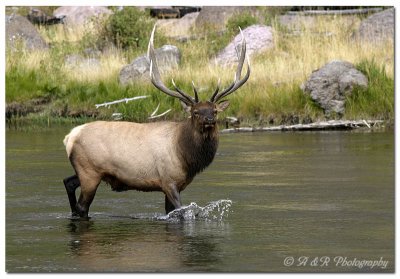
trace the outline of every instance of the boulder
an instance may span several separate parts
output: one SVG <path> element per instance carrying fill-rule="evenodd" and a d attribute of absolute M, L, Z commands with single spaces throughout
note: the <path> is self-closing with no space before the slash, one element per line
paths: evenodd
<path fill-rule="evenodd" d="M 56 9 L 53 13 L 54 16 L 58 18 L 63 18 L 64 24 L 71 26 L 78 26 L 86 24 L 88 21 L 94 17 L 99 17 L 104 15 L 107 16 L 113 13 L 112 11 L 105 7 L 101 6 L 63 6 Z"/>
<path fill-rule="evenodd" d="M 264 51 L 273 47 L 274 46 L 273 39 L 273 32 L 272 27 L 263 25 L 252 25 L 243 30 L 243 33 L 245 37 L 247 46 L 247 55 L 250 57 L 255 54 Z M 218 53 L 215 59 L 215 63 L 221 66 L 228 66 L 237 63 L 238 58 L 235 48 L 239 46 L 242 39 L 240 32 L 232 42 L 227 45 L 220 53 Z"/>
<path fill-rule="evenodd" d="M 320 107 L 324 109 L 325 114 L 328 118 L 332 112 L 337 114 L 340 116 L 344 114 L 345 110 L 345 103 L 346 97 L 351 95 L 354 87 L 355 86 L 368 87 L 368 81 L 366 76 L 355 68 L 350 62 L 335 60 L 325 65 L 312 73 L 310 77 L 302 87 L 303 92 L 311 97 Z"/>
<path fill-rule="evenodd" d="M 245 11 L 250 11 L 250 13 L 255 14 L 257 13 L 257 7 L 251 6 L 204 6 L 197 17 L 195 23 L 195 28 L 200 28 L 209 27 L 214 28 L 217 30 L 224 30 L 227 28 L 225 27 L 230 17 L 231 17 L 235 14 L 241 13 Z"/>
<path fill-rule="evenodd" d="M 282 14 L 284 15 L 279 15 L 277 18 L 280 25 L 288 29 L 288 31 L 292 31 L 294 30 L 299 32 L 305 29 L 308 29 L 313 27 L 317 23 L 318 19 L 317 17 L 309 16 L 305 16 L 300 14 L 296 15 L 290 14 Z"/>
<path fill-rule="evenodd" d="M 149 80 L 149 76 L 150 66 L 147 59 L 146 55 L 137 58 L 132 61 L 132 63 L 123 67 L 120 72 L 119 77 L 120 84 L 125 85 L 132 83 L 138 80 Z M 167 72 L 172 69 L 177 68 L 180 62 L 181 58 L 181 54 L 179 50 L 176 46 L 169 45 L 165 45 L 160 48 L 155 50 L 156 60 L 157 58 L 157 63 L 161 72 Z"/>
<path fill-rule="evenodd" d="M 362 21 L 359 28 L 354 35 L 354 37 L 370 42 L 378 42 L 390 39 L 394 40 L 394 31 L 395 23 L 394 14 L 394 10 L 393 8 L 387 9 L 381 12 L 373 14 Z"/>
<path fill-rule="evenodd" d="M 157 21 L 158 28 L 163 31 L 164 35 L 170 37 L 176 37 L 180 38 L 185 37 L 190 37 L 191 29 L 194 25 L 197 17 L 199 14 L 199 12 L 194 12 L 196 13 L 191 13 L 187 14 L 181 18 L 177 19 L 162 19 Z"/>
<path fill-rule="evenodd" d="M 8 47 L 15 48 L 21 41 L 27 49 L 31 50 L 35 50 L 40 49 L 38 50 L 48 49 L 48 45 L 33 24 L 26 18 L 19 15 L 13 15 L 9 16 L 6 16 L 5 20 L 6 22 L 6 39 Z"/>

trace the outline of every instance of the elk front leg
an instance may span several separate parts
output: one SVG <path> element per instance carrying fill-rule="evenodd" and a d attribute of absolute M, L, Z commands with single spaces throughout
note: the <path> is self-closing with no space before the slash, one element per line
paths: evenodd
<path fill-rule="evenodd" d="M 181 203 L 180 194 L 175 185 L 176 184 L 169 184 L 166 191 L 165 192 L 165 208 L 166 214 L 170 213 L 172 211 L 181 207 Z"/>
<path fill-rule="evenodd" d="M 63 182 L 65 186 L 67 193 L 69 201 L 72 214 L 72 216 L 78 216 L 78 211 L 77 213 L 76 207 L 77 201 L 75 193 L 77 188 L 80 186 L 80 182 L 78 177 L 77 175 L 73 175 L 64 179 Z"/>

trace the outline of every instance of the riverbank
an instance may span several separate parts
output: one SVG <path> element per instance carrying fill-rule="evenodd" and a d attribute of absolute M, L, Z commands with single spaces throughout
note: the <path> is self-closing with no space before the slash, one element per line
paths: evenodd
<path fill-rule="evenodd" d="M 361 22 L 362 17 L 317 17 L 312 25 L 303 24 L 299 34 L 285 28 L 276 21 L 271 20 L 274 31 L 274 47 L 251 58 L 252 72 L 250 79 L 239 91 L 228 97 L 232 105 L 221 115 L 221 119 L 231 116 L 238 118 L 243 125 L 285 125 L 304 124 L 326 120 L 323 111 L 308 97 L 301 91 L 301 86 L 313 71 L 330 61 L 339 59 L 352 62 L 368 78 L 369 84 L 368 89 L 356 88 L 346 101 L 346 113 L 340 118 L 344 120 L 365 119 L 376 119 L 394 122 L 394 54 L 393 41 L 383 41 L 379 43 L 368 43 L 354 40 L 351 35 Z M 84 54 L 89 42 L 86 30 L 72 32 L 60 26 L 39 27 L 41 33 L 51 47 L 47 51 L 29 51 L 21 47 L 15 51 L 6 50 L 6 118 L 8 122 L 30 125 L 36 123 L 79 122 L 97 119 L 111 120 L 116 113 L 122 120 L 145 122 L 159 104 L 159 113 L 172 109 L 160 120 L 180 120 L 186 117 L 177 101 L 160 92 L 149 83 L 140 82 L 127 86 L 120 85 L 118 81 L 119 70 L 135 58 L 143 54 L 143 50 L 125 50 L 117 48 L 104 52 L 98 57 L 99 67 L 93 69 L 70 67 L 65 64 L 66 55 Z M 170 82 L 172 77 L 183 90 L 190 92 L 192 79 L 200 89 L 200 99 L 208 99 L 217 84 L 217 79 L 221 78 L 222 86 L 226 87 L 231 82 L 235 68 L 227 69 L 210 65 L 210 59 L 222 48 L 227 39 L 223 36 L 216 36 L 211 32 L 195 40 L 183 43 L 172 38 L 164 38 L 165 43 L 176 45 L 182 51 L 182 60 L 179 68 L 162 77 L 168 86 L 172 86 Z M 96 109 L 95 104 L 144 95 L 149 98 Z M 339 118 L 333 114 L 332 119 Z M 160 46 L 156 39 L 156 47 Z"/>
<path fill-rule="evenodd" d="M 317 122 L 306 124 L 284 125 L 265 127 L 246 127 L 228 128 L 221 130 L 221 133 L 237 133 L 260 132 L 289 131 L 319 131 L 342 130 L 351 130 L 363 128 L 370 129 L 381 129 L 390 128 L 390 123 L 385 123 L 385 121 L 379 120 L 365 120 L 353 121 L 331 120 L 329 121 L 325 121 Z"/>

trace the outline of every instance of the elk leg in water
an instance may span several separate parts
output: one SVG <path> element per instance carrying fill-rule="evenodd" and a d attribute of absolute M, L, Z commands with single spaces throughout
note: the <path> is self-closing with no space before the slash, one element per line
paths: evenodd
<path fill-rule="evenodd" d="M 166 194 L 165 196 L 165 208 L 166 214 L 170 213 L 171 211 L 175 210 L 175 206 L 170 202 Z"/>
<path fill-rule="evenodd" d="M 165 208 L 166 214 L 167 214 L 176 209 L 181 207 L 181 203 L 180 194 L 174 185 L 169 185 L 172 187 L 168 187 L 168 191 L 166 192 L 165 193 Z"/>
<path fill-rule="evenodd" d="M 77 175 L 73 175 L 73 176 L 68 177 L 63 180 L 67 193 L 71 209 L 72 215 L 74 216 L 78 216 L 77 209 L 76 211 L 76 206 L 77 202 L 75 193 L 77 188 L 80 186 L 80 182 L 78 177 Z"/>
<path fill-rule="evenodd" d="M 98 185 L 100 184 L 101 179 L 102 178 L 95 175 L 97 174 L 91 174 L 88 172 L 84 173 L 82 172 L 78 172 L 79 174 L 79 179 L 81 183 L 81 191 L 80 196 L 76 205 L 76 210 L 81 218 L 86 219 L 88 219 L 88 216 L 89 208 L 93 200 L 97 190 Z"/>

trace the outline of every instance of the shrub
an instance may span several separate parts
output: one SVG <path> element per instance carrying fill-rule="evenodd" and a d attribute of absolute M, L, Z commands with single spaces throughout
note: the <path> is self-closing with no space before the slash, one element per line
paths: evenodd
<path fill-rule="evenodd" d="M 108 33 L 114 43 L 118 46 L 124 48 L 138 48 L 145 49 L 148 41 L 149 35 L 154 24 L 154 20 L 148 15 L 145 12 L 141 11 L 135 7 L 124 7 L 124 9 L 117 11 L 112 15 L 110 16 L 107 28 L 108 29 Z"/>
<path fill-rule="evenodd" d="M 258 19 L 255 17 L 249 12 L 242 12 L 244 13 L 237 14 L 231 17 L 228 21 L 226 25 L 229 34 L 235 34 L 238 32 L 238 28 L 239 26 L 242 30 L 243 29 L 247 27 L 258 23 Z"/>

